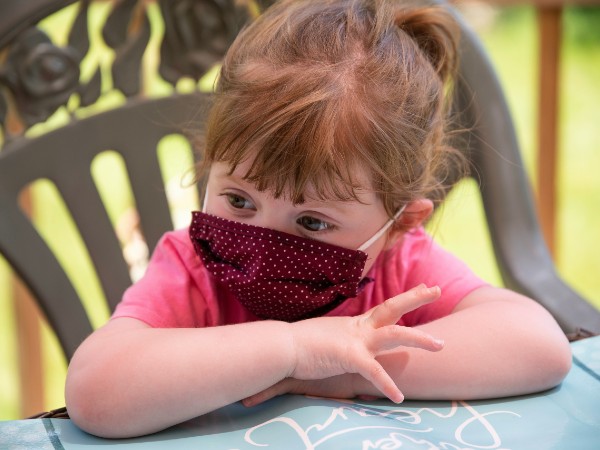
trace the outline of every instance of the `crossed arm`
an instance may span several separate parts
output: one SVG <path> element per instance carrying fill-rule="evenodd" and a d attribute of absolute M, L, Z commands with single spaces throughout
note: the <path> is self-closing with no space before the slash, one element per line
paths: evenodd
<path fill-rule="evenodd" d="M 124 437 L 151 433 L 240 400 L 250 407 L 276 395 L 288 392 L 337 397 L 386 396 L 397 403 L 403 399 L 465 399 L 499 397 L 539 391 L 555 386 L 567 375 L 571 361 L 569 346 L 558 325 L 544 309 L 533 301 L 510 291 L 494 288 L 480 288 L 465 297 L 450 315 L 419 327 L 409 328 L 394 325 L 403 314 L 439 297 L 439 289 L 421 286 L 391 299 L 359 317 L 322 317 L 294 323 L 267 321 L 199 329 L 154 329 L 135 319 L 115 319 L 91 335 L 76 353 L 69 368 L 66 386 L 66 399 L 70 417 L 84 430 L 104 437 Z"/>

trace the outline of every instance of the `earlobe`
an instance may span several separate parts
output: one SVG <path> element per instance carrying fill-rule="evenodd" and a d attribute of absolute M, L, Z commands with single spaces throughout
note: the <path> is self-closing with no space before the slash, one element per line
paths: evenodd
<path fill-rule="evenodd" d="M 393 247 L 404 235 L 407 231 L 419 227 L 430 217 L 433 212 L 433 202 L 428 199 L 420 199 L 412 201 L 408 204 L 400 216 L 397 220 L 396 225 L 391 228 L 385 248 L 387 250 Z"/>
<path fill-rule="evenodd" d="M 434 207 L 432 201 L 428 199 L 422 198 L 410 202 L 407 206 L 402 214 L 398 219 L 399 223 L 404 230 L 416 228 L 420 226 L 430 217 L 433 212 Z"/>

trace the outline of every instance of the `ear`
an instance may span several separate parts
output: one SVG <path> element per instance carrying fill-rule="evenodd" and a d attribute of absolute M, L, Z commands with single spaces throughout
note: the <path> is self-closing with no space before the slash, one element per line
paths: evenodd
<path fill-rule="evenodd" d="M 397 220 L 396 226 L 393 226 L 389 234 L 386 249 L 391 248 L 397 241 L 403 237 L 407 230 L 413 229 L 420 226 L 430 217 L 433 212 L 434 206 L 431 200 L 422 198 L 412 201 L 408 204 Z"/>
<path fill-rule="evenodd" d="M 433 203 L 431 200 L 423 198 L 424 199 L 418 199 L 410 202 L 397 220 L 402 229 L 406 230 L 415 228 L 420 226 L 430 217 L 433 212 Z"/>

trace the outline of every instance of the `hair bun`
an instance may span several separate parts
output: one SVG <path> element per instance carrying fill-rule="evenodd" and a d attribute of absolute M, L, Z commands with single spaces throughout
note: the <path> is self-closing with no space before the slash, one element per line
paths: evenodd
<path fill-rule="evenodd" d="M 460 30 L 456 21 L 449 11 L 440 6 L 429 6 L 420 8 L 402 9 L 395 12 L 393 23 L 412 38 L 430 62 L 441 79 L 445 82 L 454 74 L 458 63 L 458 45 Z"/>

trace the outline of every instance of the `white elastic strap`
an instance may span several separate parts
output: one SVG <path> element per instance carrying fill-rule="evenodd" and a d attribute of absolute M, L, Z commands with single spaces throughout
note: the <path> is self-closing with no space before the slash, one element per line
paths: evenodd
<path fill-rule="evenodd" d="M 204 199 L 203 198 L 202 211 L 204 213 L 206 213 L 208 196 L 208 185 L 207 183 L 206 187 Z"/>
<path fill-rule="evenodd" d="M 382 227 L 378 232 L 365 242 L 357 250 L 363 251 L 369 247 L 381 237 L 388 229 L 400 216 L 408 204 L 405 204 L 396 212 L 392 219 L 388 220 Z"/>

